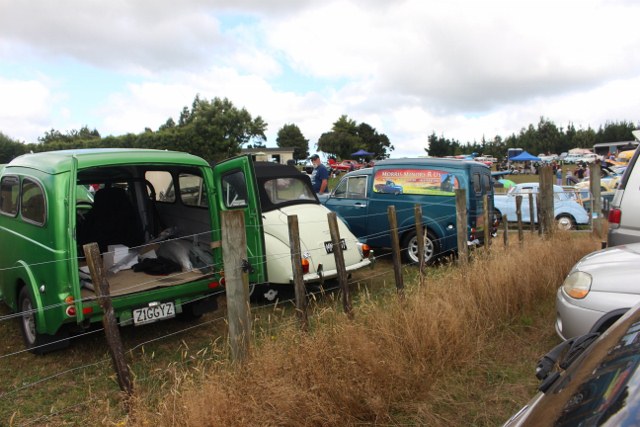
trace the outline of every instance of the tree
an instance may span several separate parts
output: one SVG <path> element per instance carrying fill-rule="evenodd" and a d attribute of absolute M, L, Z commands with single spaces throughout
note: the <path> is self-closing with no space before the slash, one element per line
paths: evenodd
<path fill-rule="evenodd" d="M 153 141 L 157 144 L 162 141 L 163 145 L 169 145 L 171 149 L 186 151 L 204 158 L 209 161 L 220 160 L 238 154 L 244 144 L 254 141 L 258 144 L 262 144 L 266 139 L 265 132 L 268 126 L 260 116 L 253 118 L 245 108 L 237 109 L 228 98 L 221 99 L 217 97 L 210 101 L 202 99 L 196 96 L 190 109 L 185 106 L 181 111 L 178 124 L 175 128 L 166 127 L 157 133 Z"/>
<path fill-rule="evenodd" d="M 309 140 L 305 138 L 297 125 L 293 124 L 285 124 L 278 132 L 276 140 L 277 146 L 281 148 L 287 147 L 288 148 L 294 148 L 293 156 L 294 160 L 303 160 L 309 157 Z"/>
<path fill-rule="evenodd" d="M 332 131 L 328 132 L 322 134 L 317 143 L 318 149 L 326 153 L 334 155 L 339 158 L 349 158 L 353 152 L 363 149 L 375 153 L 377 158 L 385 158 L 390 155 L 386 152 L 394 149 L 386 135 L 377 133 L 375 129 L 365 123 L 357 125 L 355 121 L 343 115 L 333 124 Z"/>
<path fill-rule="evenodd" d="M 362 139 L 363 145 L 359 147 L 369 152 L 374 153 L 376 158 L 381 159 L 387 158 L 389 155 L 386 150 L 392 151 L 394 148 L 390 143 L 389 138 L 384 134 L 378 134 L 374 128 L 365 123 L 361 123 L 357 129 L 358 136 Z"/>
<path fill-rule="evenodd" d="M 452 156 L 460 153 L 461 146 L 459 142 L 455 140 L 451 140 L 447 139 L 442 136 L 438 138 L 433 132 L 428 138 L 429 147 L 424 150 L 430 155 L 428 156 L 437 157 Z"/>
<path fill-rule="evenodd" d="M 0 132 L 0 164 L 8 163 L 14 158 L 27 152 L 28 152 L 27 147 L 23 144 L 21 142 L 12 140 L 12 139 Z"/>

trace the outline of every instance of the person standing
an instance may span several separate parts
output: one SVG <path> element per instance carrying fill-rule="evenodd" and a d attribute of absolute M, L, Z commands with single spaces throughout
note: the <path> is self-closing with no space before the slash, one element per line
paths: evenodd
<path fill-rule="evenodd" d="M 328 171 L 322 163 L 318 154 L 314 154 L 309 158 L 312 162 L 313 166 L 313 171 L 311 175 L 311 180 L 312 186 L 315 192 L 319 194 L 322 194 L 326 192 L 328 187 L 328 180 L 329 176 Z"/>

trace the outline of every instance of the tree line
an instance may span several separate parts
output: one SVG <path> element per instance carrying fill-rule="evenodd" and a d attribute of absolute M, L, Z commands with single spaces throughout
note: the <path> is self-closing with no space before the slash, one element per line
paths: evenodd
<path fill-rule="evenodd" d="M 177 122 L 171 117 L 155 131 L 147 127 L 143 133 L 103 137 L 97 130 L 84 127 L 64 133 L 54 129 L 48 131 L 34 143 L 25 143 L 11 139 L 0 131 L 0 165 L 24 153 L 81 148 L 147 148 L 188 152 L 213 162 L 239 154 L 243 148 L 265 148 L 267 124 L 260 116 L 253 117 L 245 108 L 237 108 L 228 98 L 203 99 L 197 94 L 190 107 L 185 106 L 179 113 Z M 596 131 L 590 128 L 576 130 L 572 123 L 565 129 L 542 117 L 536 127 L 530 125 L 519 132 L 504 138 L 496 136 L 490 141 L 483 136 L 480 142 L 462 142 L 432 133 L 425 143 L 425 152 L 432 156 L 450 156 L 475 152 L 500 158 L 505 155 L 507 148 L 514 147 L 522 148 L 534 154 L 545 153 L 561 153 L 577 147 L 591 148 L 595 143 L 633 140 L 632 131 L 640 127 L 640 123 L 622 122 L 607 123 Z M 317 150 L 339 159 L 350 158 L 352 153 L 361 149 L 373 153 L 376 160 L 389 157 L 394 148 L 387 136 L 366 123 L 359 123 L 343 114 L 333 124 L 331 130 L 322 134 L 315 145 Z M 304 160 L 310 156 L 309 141 L 296 124 L 286 124 L 277 132 L 276 145 L 282 148 L 294 148 L 294 160 Z"/>
<path fill-rule="evenodd" d="M 450 156 L 475 153 L 500 158 L 505 157 L 508 148 L 522 148 L 534 155 L 541 154 L 560 154 L 574 148 L 586 148 L 591 149 L 597 143 L 628 141 L 634 141 L 633 130 L 640 128 L 640 122 L 636 124 L 624 121 L 618 122 L 608 122 L 599 127 L 597 131 L 589 127 L 585 129 L 576 129 L 574 125 L 570 123 L 566 128 L 559 127 L 550 120 L 541 117 L 537 125 L 530 124 L 527 128 L 522 128 L 518 134 L 512 134 L 505 138 L 498 136 L 488 140 L 483 136 L 480 142 L 465 143 L 432 133 L 428 138 L 428 147 L 424 150 L 431 156 Z"/>
<path fill-rule="evenodd" d="M 67 149 L 88 148 L 145 148 L 182 151 L 199 156 L 210 162 L 214 162 L 239 154 L 243 148 L 265 148 L 267 124 L 260 116 L 254 117 L 244 108 L 238 108 L 227 98 L 202 99 L 197 94 L 190 107 L 185 106 L 179 113 L 177 122 L 171 117 L 155 131 L 147 127 L 144 132 L 137 134 L 129 133 L 124 135 L 102 137 L 97 130 L 86 127 L 64 133 L 54 129 L 48 131 L 34 143 L 25 143 L 13 140 L 0 131 L 0 163 L 6 163 L 17 156 L 27 153 Z M 334 124 L 332 130 L 322 135 L 317 145 L 318 149 L 338 158 L 350 157 L 350 153 L 362 149 L 375 153 L 377 158 L 385 158 L 389 156 L 388 150 L 393 150 L 386 135 L 380 134 L 366 123 L 357 124 L 346 116 L 341 116 Z M 309 157 L 309 142 L 296 124 L 286 124 L 278 131 L 276 141 L 278 147 L 294 149 L 294 160 L 303 160 Z"/>

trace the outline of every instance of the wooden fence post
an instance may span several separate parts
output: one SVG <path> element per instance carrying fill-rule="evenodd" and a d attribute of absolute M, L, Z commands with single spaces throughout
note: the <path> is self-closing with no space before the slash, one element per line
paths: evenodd
<path fill-rule="evenodd" d="M 337 220 L 337 216 L 335 212 L 330 212 L 327 214 L 332 244 L 340 288 L 343 295 L 343 308 L 349 319 L 353 319 L 353 316 L 351 300 L 343 253 L 340 244 L 340 235 Z"/>
<path fill-rule="evenodd" d="M 602 212 L 601 189 L 601 168 L 599 162 L 594 162 L 589 165 L 590 171 L 589 181 L 590 183 L 591 198 L 592 216 L 595 212 L 595 217 L 599 218 L 603 217 Z"/>
<path fill-rule="evenodd" d="M 506 214 L 502 216 L 503 228 L 504 226 L 503 238 L 504 248 L 508 247 L 508 218 Z"/>
<path fill-rule="evenodd" d="M 542 219 L 544 231 L 543 231 L 546 236 L 550 235 L 556 231 L 554 212 L 554 199 L 553 176 L 551 166 L 545 166 L 541 168 L 541 180 L 540 185 L 541 203 L 543 206 L 543 215 Z"/>
<path fill-rule="evenodd" d="M 522 195 L 517 195 L 516 198 L 516 210 L 517 222 L 518 236 L 520 247 L 521 245 L 522 247 L 524 238 L 523 233 L 522 214 L 521 210 L 522 200 L 523 199 Z"/>
<path fill-rule="evenodd" d="M 484 240 L 484 245 L 485 251 L 488 251 L 490 247 L 490 240 L 491 236 L 490 229 L 490 213 L 488 209 L 488 196 L 486 193 L 483 197 L 483 208 L 484 206 L 483 212 Z"/>
<path fill-rule="evenodd" d="M 394 204 L 387 207 L 390 228 L 392 249 L 392 256 L 394 268 L 394 272 L 397 292 L 401 296 L 403 296 L 404 286 L 401 263 L 401 257 L 396 212 Z"/>
<path fill-rule="evenodd" d="M 469 251 L 467 243 L 468 235 L 468 216 L 466 198 L 466 189 L 455 189 L 456 207 L 456 222 L 457 236 L 458 258 L 459 265 L 468 263 Z"/>
<path fill-rule="evenodd" d="M 418 256 L 419 260 L 418 267 L 419 265 L 420 284 L 423 285 L 423 278 L 425 267 L 425 228 L 422 222 L 422 209 L 420 204 L 415 204 L 414 209 L 414 215 L 416 228 L 416 232 L 418 247 Z"/>
<path fill-rule="evenodd" d="M 296 214 L 288 216 L 289 239 L 294 285 L 297 315 L 300 325 L 301 330 L 305 332 L 308 331 L 308 318 L 306 292 L 303 278 L 302 263 L 301 265 L 302 257 L 299 233 L 298 218 Z"/>
<path fill-rule="evenodd" d="M 102 321 L 104 328 L 109 350 L 116 372 L 119 386 L 121 390 L 126 392 L 129 397 L 133 392 L 133 386 L 129 370 L 124 357 L 124 351 L 123 346 L 110 296 L 110 286 L 104 274 L 104 267 L 100 255 L 99 248 L 97 243 L 83 244 L 83 248 L 91 276 L 92 281 L 101 307 L 103 312 L 103 317 Z"/>
<path fill-rule="evenodd" d="M 535 230 L 535 215 L 534 210 L 535 206 L 534 201 L 534 197 L 533 193 L 529 193 L 529 211 L 530 217 L 529 215 L 530 221 L 530 230 L 531 234 L 534 234 Z"/>
<path fill-rule="evenodd" d="M 229 336 L 232 358 L 234 362 L 240 362 L 245 360 L 249 352 L 249 342 L 251 326 L 250 319 L 249 303 L 248 264 L 246 248 L 246 234 L 244 216 L 244 212 L 240 210 L 221 211 L 221 220 L 222 248 L 226 290 L 227 310 L 229 329 Z"/>
<path fill-rule="evenodd" d="M 535 196 L 537 211 L 536 215 L 538 227 L 538 236 L 541 237 L 543 233 L 542 218 L 542 212 L 543 210 L 539 191 Z"/>

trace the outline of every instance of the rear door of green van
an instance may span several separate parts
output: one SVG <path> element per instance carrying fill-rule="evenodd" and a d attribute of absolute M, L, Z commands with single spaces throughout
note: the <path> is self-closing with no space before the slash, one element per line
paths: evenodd
<path fill-rule="evenodd" d="M 213 177 L 215 193 L 215 202 L 218 206 L 216 211 L 212 205 L 212 222 L 219 231 L 221 226 L 221 211 L 242 210 L 244 215 L 247 245 L 247 254 L 249 263 L 251 267 L 249 277 L 250 283 L 266 283 L 266 268 L 265 247 L 261 212 L 253 163 L 249 156 L 238 156 L 216 163 L 213 168 Z M 222 251 L 215 251 L 216 263 L 222 264 Z"/>

